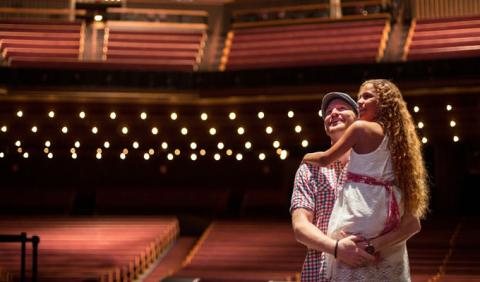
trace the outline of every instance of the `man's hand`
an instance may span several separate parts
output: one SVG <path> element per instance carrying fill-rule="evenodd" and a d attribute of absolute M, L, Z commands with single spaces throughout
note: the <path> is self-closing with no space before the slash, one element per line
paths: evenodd
<path fill-rule="evenodd" d="M 364 266 L 374 261 L 375 257 L 369 254 L 363 249 L 359 248 L 356 243 L 356 242 L 364 240 L 362 237 L 351 235 L 347 236 L 347 237 L 340 239 L 338 243 L 337 254 L 337 259 L 351 267 L 359 267 Z"/>

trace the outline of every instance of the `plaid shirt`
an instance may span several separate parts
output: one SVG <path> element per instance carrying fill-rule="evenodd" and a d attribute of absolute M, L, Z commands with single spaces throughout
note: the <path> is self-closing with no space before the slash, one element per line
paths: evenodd
<path fill-rule="evenodd" d="M 326 167 L 321 167 L 303 163 L 297 171 L 295 178 L 291 202 L 290 212 L 298 208 L 303 208 L 314 212 L 313 224 L 326 234 L 329 220 L 335 200 L 335 186 L 344 184 L 345 178 L 344 167 L 339 160 Z M 301 281 L 306 282 L 308 281 L 315 282 L 329 281 L 326 276 L 325 253 L 319 251 L 308 249 L 301 275 Z"/>

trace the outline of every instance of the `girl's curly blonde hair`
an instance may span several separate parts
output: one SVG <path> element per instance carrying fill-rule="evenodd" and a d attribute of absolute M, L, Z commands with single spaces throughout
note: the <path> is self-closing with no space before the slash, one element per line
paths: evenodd
<path fill-rule="evenodd" d="M 366 80 L 360 87 L 361 90 L 366 84 L 371 84 L 379 96 L 378 111 L 376 117 L 376 121 L 381 124 L 389 138 L 389 142 L 388 146 L 391 154 L 392 162 L 398 186 L 403 192 L 404 196 L 405 210 L 422 219 L 426 215 L 428 208 L 428 200 L 429 196 L 427 184 L 427 175 L 421 151 L 421 144 L 416 132 L 413 120 L 402 97 L 401 93 L 397 86 L 388 80 L 380 79 Z"/>

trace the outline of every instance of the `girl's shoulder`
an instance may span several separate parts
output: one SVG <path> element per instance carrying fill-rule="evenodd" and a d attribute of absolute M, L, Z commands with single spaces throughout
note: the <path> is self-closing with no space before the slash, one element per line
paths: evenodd
<path fill-rule="evenodd" d="M 362 120 L 357 120 L 351 125 L 352 129 L 358 137 L 362 137 L 366 136 L 373 137 L 373 136 L 382 137 L 385 135 L 383 128 L 378 122 Z"/>
<path fill-rule="evenodd" d="M 360 132 L 377 135 L 384 135 L 384 131 L 382 126 L 377 122 L 361 120 L 357 120 L 351 125 L 353 128 L 353 130 Z"/>

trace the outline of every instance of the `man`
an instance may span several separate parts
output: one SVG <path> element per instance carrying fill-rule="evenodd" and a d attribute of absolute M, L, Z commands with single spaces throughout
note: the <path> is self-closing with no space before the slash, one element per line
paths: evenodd
<path fill-rule="evenodd" d="M 335 200 L 334 188 L 338 185 L 344 185 L 344 169 L 349 159 L 350 152 L 348 152 L 338 160 L 326 167 L 320 167 L 302 163 L 296 173 L 291 205 L 292 222 L 293 228 L 297 241 L 308 247 L 307 255 L 302 270 L 302 281 L 312 281 L 317 282 L 328 281 L 325 262 L 325 253 L 332 254 L 343 263 L 353 267 L 359 267 L 375 260 L 375 257 L 365 251 L 367 244 L 362 238 L 352 235 L 346 237 L 338 241 L 330 238 L 326 234 L 329 220 Z M 330 138 L 332 144 L 338 141 L 349 126 L 359 117 L 356 103 L 348 94 L 337 92 L 330 92 L 323 97 L 321 109 L 326 133 Z M 382 236 L 370 241 L 369 251 L 377 251 L 407 239 L 412 236 L 420 230 L 420 224 L 418 219 L 410 215 L 404 215 L 398 228 Z"/>

